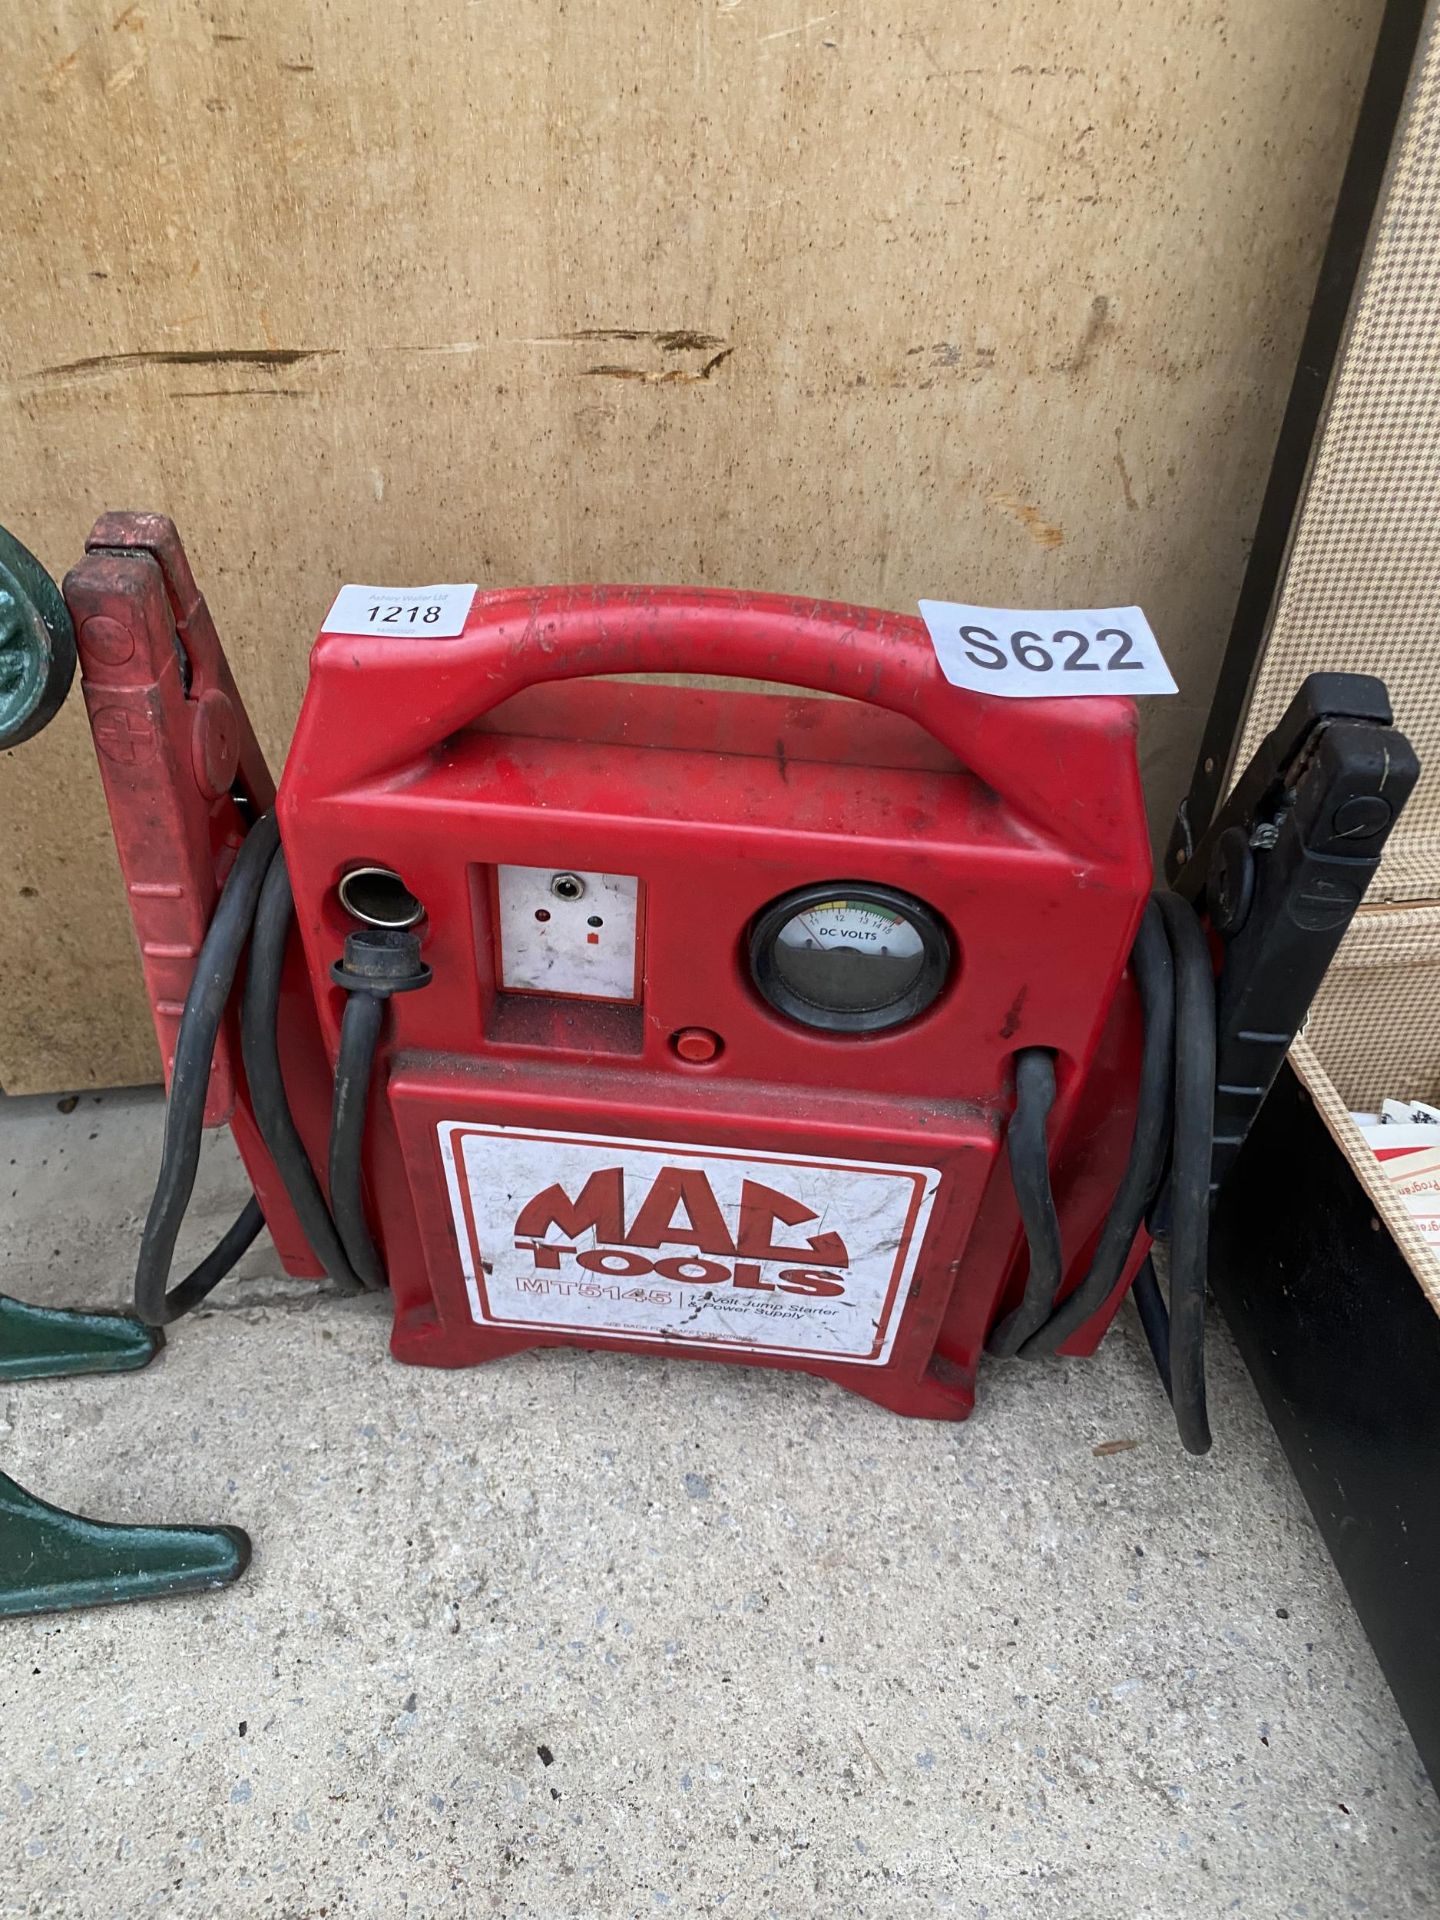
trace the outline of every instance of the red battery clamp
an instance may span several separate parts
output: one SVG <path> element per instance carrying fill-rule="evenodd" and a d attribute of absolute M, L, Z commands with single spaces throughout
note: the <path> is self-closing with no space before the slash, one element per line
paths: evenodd
<path fill-rule="evenodd" d="M 288 1272 L 392 1291 L 397 1358 L 456 1368 L 538 1346 L 574 1345 L 804 1369 L 909 1415 L 968 1415 L 982 1352 L 1092 1352 L 1132 1282 L 1188 1447 L 1206 1447 L 1201 1324 L 1216 1075 L 1214 963 L 1234 940 L 1244 962 L 1228 1025 L 1221 971 L 1221 1092 L 1234 1149 L 1374 867 L 1380 846 L 1329 848 L 1292 775 L 1322 765 L 1317 739 L 1388 737 L 1387 755 L 1344 759 L 1344 794 L 1389 786 L 1391 818 L 1406 792 L 1383 698 L 1306 683 L 1269 782 L 1251 783 L 1243 829 L 1223 813 L 1174 892 L 1149 908 L 1150 860 L 1129 700 L 993 700 L 951 686 L 919 621 L 864 609 L 753 594 L 626 588 L 479 594 L 454 633 L 413 598 L 373 607 L 374 632 L 322 632 L 277 802 L 173 525 L 155 515 L 105 516 L 65 584 L 95 739 L 170 1087 L 165 1160 L 142 1251 L 136 1301 L 152 1323 L 173 1318 L 207 1293 L 264 1223 Z M 199 1128 L 230 1121 L 257 1195 L 209 1260 L 167 1293 L 170 1252 L 193 1178 Z M 1254 940 L 1288 913 L 1310 942 L 1276 990 Z M 1349 905 L 1311 927 L 1285 904 L 1314 891 L 1317 859 Z M 596 678 L 679 672 L 770 683 L 784 694 Z M 1169 1321 L 1147 1257 L 1151 1227 L 1174 1227 Z"/>

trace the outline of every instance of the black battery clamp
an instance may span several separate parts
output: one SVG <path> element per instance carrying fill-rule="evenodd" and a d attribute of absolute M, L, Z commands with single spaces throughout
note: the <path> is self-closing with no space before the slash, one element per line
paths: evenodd
<path fill-rule="evenodd" d="M 1054 1058 L 1037 1050 L 1017 1058 L 1017 1105 L 1006 1143 L 1031 1261 L 1024 1301 L 991 1335 L 990 1352 L 1023 1357 L 1052 1353 L 1114 1292 L 1141 1224 L 1150 1228 L 1168 1276 L 1168 1300 L 1149 1256 L 1133 1282 L 1137 1311 L 1186 1451 L 1203 1455 L 1211 1445 L 1206 1399 L 1204 1351 L 1209 1215 L 1216 1192 L 1238 1154 L 1379 864 L 1385 841 L 1419 775 L 1418 757 L 1395 727 L 1386 688 L 1371 675 L 1324 673 L 1309 676 L 1202 833 L 1193 831 L 1204 769 L 1179 813 L 1167 858 L 1169 886 L 1153 895 L 1132 951 L 1131 968 L 1145 1020 L 1134 1138 L 1127 1170 L 1085 1280 L 1053 1305 L 1062 1264 L 1044 1124 L 1055 1089 Z"/>
<path fill-rule="evenodd" d="M 1407 739 L 1395 729 L 1388 693 L 1380 679 L 1363 674 L 1319 673 L 1307 677 L 1281 719 L 1261 743 L 1209 825 L 1196 837 L 1192 817 L 1195 789 L 1180 809 L 1166 858 L 1170 886 L 1203 914 L 1222 950 L 1217 983 L 1217 1060 L 1212 1182 L 1218 1185 L 1242 1144 L 1380 863 L 1386 839 L 1419 777 L 1419 760 Z"/>
<path fill-rule="evenodd" d="M 1176 820 L 1165 861 L 1172 894 L 1188 901 L 1207 926 L 1216 964 L 1206 1212 L 1242 1147 L 1378 868 L 1386 841 L 1420 774 L 1418 756 L 1395 725 L 1388 693 L 1379 678 L 1350 672 L 1308 675 L 1280 720 L 1258 746 L 1230 792 L 1203 830 L 1196 821 L 1214 770 L 1201 767 Z M 1150 1258 L 1135 1281 L 1134 1295 L 1144 1332 L 1189 1450 L 1202 1451 L 1186 1434 L 1207 1440 L 1203 1378 L 1188 1361 L 1194 1342 L 1178 1337 L 1169 1310 L 1177 1304 L 1173 1280 L 1168 1308 Z M 1183 1246 L 1180 1214 L 1202 1205 L 1194 1181 L 1176 1181 L 1174 1164 L 1151 1212 L 1151 1228 L 1162 1248 Z"/>

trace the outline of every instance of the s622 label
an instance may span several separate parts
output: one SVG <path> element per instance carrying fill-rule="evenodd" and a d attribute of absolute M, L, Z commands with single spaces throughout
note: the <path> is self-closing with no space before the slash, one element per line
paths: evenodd
<path fill-rule="evenodd" d="M 1138 607 L 1052 611 L 1002 609 L 924 600 L 918 603 L 943 674 L 951 684 L 1006 698 L 1085 697 L 1175 693 L 1177 689 L 1146 618 Z"/>

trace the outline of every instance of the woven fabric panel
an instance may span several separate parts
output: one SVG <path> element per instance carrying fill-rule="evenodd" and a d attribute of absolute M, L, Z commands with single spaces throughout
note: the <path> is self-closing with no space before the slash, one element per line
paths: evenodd
<path fill-rule="evenodd" d="M 1367 256 L 1354 299 L 1278 592 L 1237 758 L 1241 768 L 1310 670 L 1356 670 L 1378 674 L 1387 682 L 1398 723 L 1419 752 L 1423 776 L 1387 848 L 1386 858 L 1291 1054 L 1292 1063 L 1430 1301 L 1440 1313 L 1440 1262 L 1386 1182 L 1350 1110 L 1375 1110 L 1385 1097 L 1440 1099 L 1440 4 L 1431 2 Z"/>
<path fill-rule="evenodd" d="M 1392 838 L 1370 901 L 1440 900 L 1440 28 L 1431 5 L 1387 182 L 1348 325 L 1248 714 L 1238 766 L 1280 716 L 1306 672 L 1323 669 L 1377 672 L 1389 686 L 1398 724 L 1415 745 L 1427 772 Z"/>
<path fill-rule="evenodd" d="M 1440 1101 L 1440 906 L 1362 908 L 1312 1007 L 1304 1034 L 1348 1109 L 1375 1111 L 1386 1097 Z"/>

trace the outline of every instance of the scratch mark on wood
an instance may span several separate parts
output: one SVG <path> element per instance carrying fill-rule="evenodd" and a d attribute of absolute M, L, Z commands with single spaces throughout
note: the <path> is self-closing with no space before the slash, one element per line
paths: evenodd
<path fill-rule="evenodd" d="M 929 349 L 932 355 L 932 364 L 938 367 L 953 367 L 960 364 L 962 357 L 960 348 L 954 342 L 935 342 Z M 907 350 L 907 355 L 916 355 L 926 350 L 922 346 L 916 346 Z"/>
<path fill-rule="evenodd" d="M 1063 544 L 1064 534 L 1062 526 L 1046 521 L 1038 507 L 1024 501 L 1017 496 L 997 491 L 988 496 L 989 503 L 1002 509 L 1016 519 L 1035 543 L 1044 548 L 1056 548 Z"/>
<path fill-rule="evenodd" d="M 484 351 L 488 343 L 477 341 L 459 341 L 447 343 L 438 343 L 415 346 L 380 347 L 377 351 L 419 356 L 454 356 L 467 355 Z"/>
<path fill-rule="evenodd" d="M 654 343 L 664 352 L 708 351 L 726 345 L 722 337 L 687 328 L 665 329 L 603 328 L 583 328 L 562 335 L 529 337 L 519 343 L 529 345 L 567 345 L 606 340 L 636 343 Z"/>
<path fill-rule="evenodd" d="M 715 355 L 698 370 L 676 368 L 649 370 L 611 365 L 598 365 L 584 369 L 585 375 L 637 381 L 646 384 L 690 384 L 707 382 L 720 365 L 733 355 L 735 348 L 726 348 Z"/>
<path fill-rule="evenodd" d="M 286 367 L 337 355 L 339 348 L 280 349 L 268 348 L 247 348 L 179 350 L 145 350 L 98 355 L 42 368 L 25 377 L 31 383 L 67 383 L 145 367 L 183 366 L 190 367 L 234 365 Z"/>
<path fill-rule="evenodd" d="M 286 388 L 248 388 L 225 388 L 194 390 L 170 389 L 169 397 L 177 399 L 199 399 L 267 396 L 282 397 L 311 397 L 309 390 Z"/>
<path fill-rule="evenodd" d="M 1117 426 L 1115 430 L 1116 448 L 1114 462 L 1121 479 L 1124 500 L 1127 510 L 1133 512 L 1138 510 L 1138 503 L 1134 493 L 1130 475 L 1120 442 L 1120 430 Z"/>
<path fill-rule="evenodd" d="M 1097 295 L 1093 298 L 1081 338 L 1074 352 L 1068 359 L 1051 363 L 1049 371 L 1077 375 L 1085 369 L 1096 347 L 1111 325 L 1109 299 L 1103 295 Z"/>
<path fill-rule="evenodd" d="M 52 96 L 72 73 L 80 57 L 78 49 L 57 62 L 50 70 L 43 84 L 43 91 L 48 95 Z"/>
<path fill-rule="evenodd" d="M 839 17 L 838 10 L 819 16 L 814 17 L 796 26 L 771 32 L 758 37 L 757 44 L 764 44 L 770 41 L 806 33 L 812 28 Z"/>
<path fill-rule="evenodd" d="M 104 84 L 104 93 L 111 96 L 131 84 L 146 65 L 147 56 L 143 51 L 107 79 Z"/>

